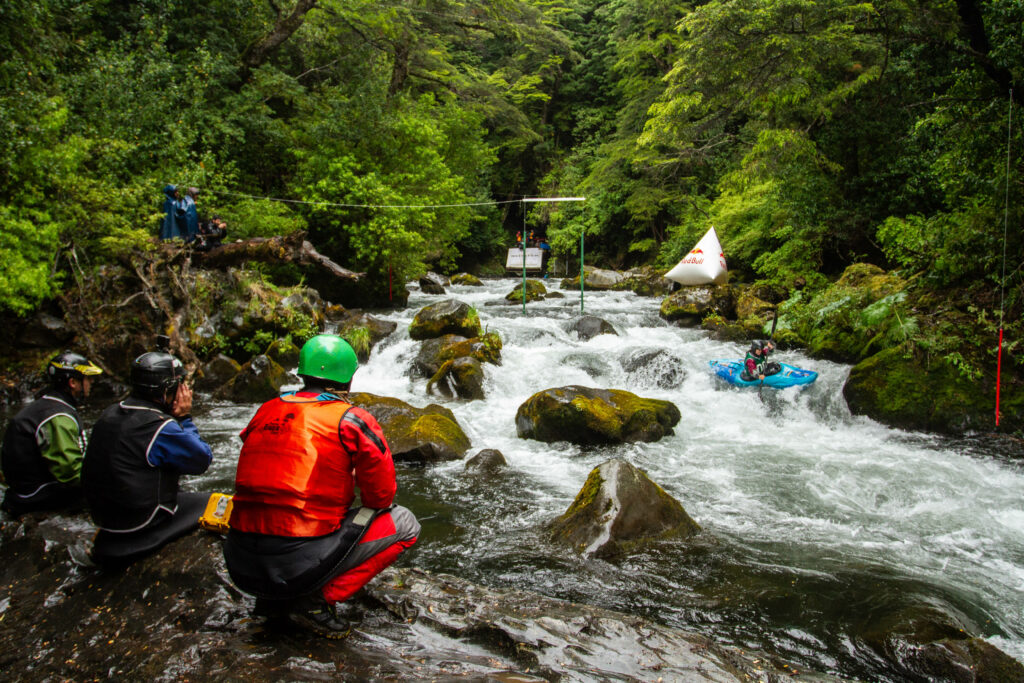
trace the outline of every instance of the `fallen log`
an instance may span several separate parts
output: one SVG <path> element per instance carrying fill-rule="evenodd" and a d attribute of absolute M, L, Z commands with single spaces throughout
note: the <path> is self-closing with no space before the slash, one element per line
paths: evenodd
<path fill-rule="evenodd" d="M 253 238 L 246 240 L 227 243 L 205 252 L 196 251 L 191 254 L 194 267 L 207 268 L 225 268 L 231 266 L 240 266 L 251 261 L 257 261 L 275 263 L 291 263 L 303 266 L 312 266 L 334 277 L 350 281 L 357 281 L 364 277 L 365 273 L 351 271 L 341 266 L 316 250 L 306 238 L 306 232 L 299 231 L 288 235 L 265 238 Z"/>

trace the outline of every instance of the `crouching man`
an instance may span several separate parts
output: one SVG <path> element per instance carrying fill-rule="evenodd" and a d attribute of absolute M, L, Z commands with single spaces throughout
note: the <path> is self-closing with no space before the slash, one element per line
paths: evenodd
<path fill-rule="evenodd" d="M 347 600 L 416 541 L 421 527 L 410 511 L 393 503 L 397 488 L 393 459 L 380 426 L 369 413 L 345 400 L 359 361 L 349 343 L 334 335 L 320 335 L 309 340 L 301 349 L 298 372 L 305 385 L 297 392 L 286 393 L 262 405 L 242 433 L 243 446 L 239 457 L 229 532 L 223 548 L 229 574 L 239 588 L 256 596 L 256 615 L 283 616 L 328 638 L 343 638 L 352 626 L 335 605 Z M 357 487 L 361 505 L 353 507 Z"/>

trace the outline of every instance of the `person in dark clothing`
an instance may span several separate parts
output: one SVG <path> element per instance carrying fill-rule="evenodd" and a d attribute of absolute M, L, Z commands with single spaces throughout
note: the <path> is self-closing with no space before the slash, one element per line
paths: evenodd
<path fill-rule="evenodd" d="M 66 351 L 52 358 L 47 367 L 48 387 L 31 403 L 16 414 L 7 428 L 0 453 L 0 466 L 8 487 L 1 507 L 14 515 L 35 511 L 70 509 L 82 506 L 80 475 L 86 439 L 77 410 L 80 401 L 89 396 L 92 380 L 103 371 L 80 354 Z"/>
<path fill-rule="evenodd" d="M 541 237 L 539 243 L 539 247 L 542 251 L 542 271 L 544 278 L 548 277 L 548 265 L 551 255 L 551 248 L 546 238 L 547 237 Z"/>
<path fill-rule="evenodd" d="M 84 458 L 82 473 L 83 491 L 94 522 L 99 528 L 91 553 L 91 559 L 99 565 L 122 566 L 153 552 L 169 542 L 197 528 L 210 495 L 178 491 L 180 475 L 205 473 L 212 460 L 212 450 L 201 437 L 191 418 L 192 392 L 185 380 L 185 369 L 178 359 L 166 352 L 143 353 L 132 363 L 130 377 L 132 392 L 130 397 L 107 408 L 94 426 Z"/>
<path fill-rule="evenodd" d="M 161 222 L 160 235 L 160 240 L 179 239 L 185 239 L 188 233 L 185 204 L 176 186 L 169 183 L 163 190 L 165 197 L 163 205 L 164 216 Z"/>
<path fill-rule="evenodd" d="M 336 335 L 317 335 L 301 348 L 298 373 L 305 383 L 300 391 L 287 393 L 262 405 L 240 436 L 244 443 L 239 457 L 229 531 L 224 546 L 225 562 L 232 580 L 241 589 L 256 596 L 256 615 L 286 618 L 329 638 L 341 638 L 348 634 L 351 624 L 338 608 L 416 541 L 421 527 L 409 509 L 394 505 L 397 488 L 393 459 L 381 427 L 369 412 L 348 402 L 347 393 L 358 362 L 353 348 Z M 361 506 L 353 505 L 357 487 Z"/>
<path fill-rule="evenodd" d="M 744 369 L 740 376 L 744 381 L 764 380 L 765 377 L 779 372 L 782 367 L 777 363 L 768 361 L 767 357 L 774 348 L 772 341 L 754 340 L 744 360 Z"/>
<path fill-rule="evenodd" d="M 201 221 L 199 225 L 200 232 L 195 249 L 199 251 L 206 251 L 221 246 L 223 238 L 227 235 L 226 223 L 219 216 L 215 215 L 208 221 Z"/>
<path fill-rule="evenodd" d="M 186 233 L 184 237 L 186 242 L 192 242 L 198 237 L 200 230 L 200 224 L 197 203 L 199 189 L 195 187 L 189 187 L 183 200 L 185 215 Z"/>

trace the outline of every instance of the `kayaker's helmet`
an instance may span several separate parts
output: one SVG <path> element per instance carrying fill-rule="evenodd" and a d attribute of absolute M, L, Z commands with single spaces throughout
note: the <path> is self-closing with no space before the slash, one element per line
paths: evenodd
<path fill-rule="evenodd" d="M 300 377 L 321 379 L 333 384 L 345 386 L 350 383 L 358 365 L 356 353 L 349 343 L 340 336 L 329 334 L 322 334 L 309 339 L 301 348 L 297 373 Z"/>
<path fill-rule="evenodd" d="M 764 347 L 764 342 L 761 340 L 755 340 L 751 342 L 750 352 L 756 352 L 763 351 Z"/>
<path fill-rule="evenodd" d="M 130 371 L 130 381 L 133 395 L 159 403 L 163 401 L 168 392 L 175 391 L 184 380 L 187 372 L 181 361 L 171 354 L 161 351 L 143 353 L 133 361 Z"/>
<path fill-rule="evenodd" d="M 71 351 L 64 351 L 53 358 L 47 366 L 46 373 L 51 385 L 61 388 L 66 386 L 68 380 L 73 378 L 82 379 L 87 376 L 93 376 L 102 374 L 102 370 L 82 355 Z"/>

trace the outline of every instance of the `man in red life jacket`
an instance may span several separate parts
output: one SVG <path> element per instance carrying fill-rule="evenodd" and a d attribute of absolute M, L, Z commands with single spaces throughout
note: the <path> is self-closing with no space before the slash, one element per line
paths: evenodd
<path fill-rule="evenodd" d="M 223 549 L 228 572 L 238 587 L 257 597 L 255 613 L 260 616 L 285 617 L 330 638 L 343 638 L 351 626 L 335 605 L 347 600 L 416 541 L 421 527 L 410 511 L 393 503 L 397 488 L 393 459 L 380 425 L 369 413 L 345 400 L 358 364 L 355 352 L 347 342 L 336 335 L 318 335 L 301 348 L 298 373 L 305 383 L 300 391 L 286 393 L 262 405 L 240 436 L 244 443 L 239 457 L 229 532 Z M 358 486 L 361 506 L 352 506 Z"/>

